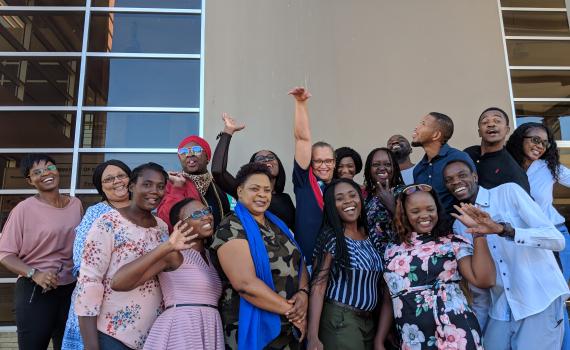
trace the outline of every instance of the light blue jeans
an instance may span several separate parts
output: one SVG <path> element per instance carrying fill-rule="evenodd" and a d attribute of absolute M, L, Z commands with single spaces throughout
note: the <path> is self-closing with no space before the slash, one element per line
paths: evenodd
<path fill-rule="evenodd" d="M 570 234 L 565 224 L 560 224 L 555 227 L 564 235 L 566 245 L 564 251 L 559 252 L 559 256 L 562 267 L 564 279 L 568 282 L 570 279 Z M 570 350 L 570 324 L 567 309 L 568 308 L 564 307 L 564 324 L 565 330 L 564 334 L 562 350 Z"/>

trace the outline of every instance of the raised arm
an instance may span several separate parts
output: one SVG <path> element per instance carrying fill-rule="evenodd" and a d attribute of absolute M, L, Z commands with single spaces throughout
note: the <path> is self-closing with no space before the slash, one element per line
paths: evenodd
<path fill-rule="evenodd" d="M 307 100 L 312 96 L 304 87 L 296 87 L 289 91 L 289 92 L 295 99 L 294 127 L 295 147 L 295 160 L 302 169 L 308 169 L 311 161 L 311 151 L 312 143 L 310 127 L 307 104 Z"/>
<path fill-rule="evenodd" d="M 224 122 L 224 128 L 221 134 L 212 158 L 211 171 L 215 181 L 222 189 L 224 191 L 235 198 L 237 198 L 235 177 L 227 171 L 227 165 L 230 141 L 234 133 L 245 128 L 245 125 L 237 123 L 228 113 L 223 113 L 222 118 Z"/>
<path fill-rule="evenodd" d="M 186 249 L 190 249 L 196 244 L 194 240 L 198 235 L 192 235 L 192 227 L 180 221 L 174 227 L 174 229 L 168 240 L 164 242 L 150 252 L 123 266 L 115 273 L 111 282 L 111 288 L 116 291 L 129 291 L 143 284 L 163 271 L 175 270 L 181 265 L 183 258 L 179 251 Z"/>

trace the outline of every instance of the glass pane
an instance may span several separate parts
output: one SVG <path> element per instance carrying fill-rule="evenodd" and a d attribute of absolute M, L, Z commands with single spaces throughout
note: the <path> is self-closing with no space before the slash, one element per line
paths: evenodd
<path fill-rule="evenodd" d="M 546 8 L 566 8 L 565 0 L 501 0 L 501 5 L 507 7 L 525 7 Z"/>
<path fill-rule="evenodd" d="M 59 58 L 0 58 L 0 105 L 8 105 L 12 106 L 23 105 L 47 105 L 68 106 L 77 104 L 77 92 L 79 77 L 79 59 Z"/>
<path fill-rule="evenodd" d="M 17 274 L 15 274 L 6 269 L 3 265 L 0 265 L 0 278 L 13 278 L 17 277 Z M 0 227 L 2 227 L 1 225 Z"/>
<path fill-rule="evenodd" d="M 81 52 L 84 19 L 84 12 L 61 13 L 29 12 L 3 12 L 0 6 L 0 51 L 5 51 L 64 52 L 72 51 Z"/>
<path fill-rule="evenodd" d="M 108 7 L 129 7 L 152 8 L 171 8 L 194 9 L 201 9 L 201 0 L 162 0 L 158 1 L 154 0 L 93 0 L 92 3 L 93 6 Z"/>
<path fill-rule="evenodd" d="M 180 163 L 176 153 L 163 154 L 155 153 L 82 153 L 80 156 L 80 171 L 78 184 L 78 188 L 86 189 L 90 189 L 94 188 L 92 182 L 92 175 L 95 167 L 102 162 L 112 159 L 117 159 L 123 161 L 132 169 L 139 165 L 149 162 L 154 162 L 163 166 L 167 171 L 180 169 Z"/>
<path fill-rule="evenodd" d="M 85 105 L 139 107 L 199 107 L 200 71 L 200 62 L 196 60 L 142 59 L 104 58 L 89 58 L 87 66 L 86 79 L 87 83 L 85 101 Z"/>
<path fill-rule="evenodd" d="M 85 0 L 5 0 L 1 2 L 5 3 L 5 5 L 16 6 L 75 6 L 85 6 Z"/>
<path fill-rule="evenodd" d="M 509 61 L 509 65 L 522 66 L 530 66 L 534 65 L 551 66 L 566 66 L 570 65 L 570 41 L 544 41 L 522 40 L 507 40 L 507 46 Z"/>
<path fill-rule="evenodd" d="M 511 71 L 511 75 L 514 97 L 547 98 L 563 98 L 570 97 L 570 71 L 527 71 L 516 70 Z"/>
<path fill-rule="evenodd" d="M 32 189 L 33 187 L 29 185 L 20 170 L 21 159 L 26 155 L 25 153 L 11 154 L 4 154 L 0 154 L 0 189 Z M 55 154 L 48 154 L 56 161 L 60 176 L 60 189 L 68 189 L 70 186 L 70 179 L 72 159 L 72 154 L 53 153 Z"/>
<path fill-rule="evenodd" d="M 21 195 L 0 195 L 0 231 L 2 230 L 5 223 L 11 210 L 20 202 L 30 196 L 29 194 L 25 194 Z M 4 269 L 5 270 L 0 270 L 0 278 L 5 277 L 14 277 L 14 274 Z"/>
<path fill-rule="evenodd" d="M 11 126 L 0 128 L 0 148 L 72 148 L 74 140 L 75 118 L 76 112 L 2 112 L 0 115 L 0 124 Z M 20 132 L 13 132 L 17 130 Z"/>
<path fill-rule="evenodd" d="M 516 35 L 527 36 L 531 35 L 540 36 L 567 36 L 570 32 L 567 15 L 565 12 L 529 12 L 507 11 L 503 11 L 503 21 L 506 35 Z"/>
<path fill-rule="evenodd" d="M 517 126 L 529 122 L 543 122 L 551 128 L 555 135 L 556 139 L 561 140 L 570 140 L 570 103 L 566 102 L 520 102 L 515 104 L 515 107 L 517 119 Z"/>
<path fill-rule="evenodd" d="M 10 283 L 8 284 L 0 284 L 0 326 L 10 326 L 15 325 L 14 303 L 13 300 L 14 296 L 15 284 Z M 13 340 L 16 341 L 16 333 L 13 333 Z M 4 345 L 8 345 L 7 341 Z M 13 344 L 16 345 L 17 343 Z"/>
<path fill-rule="evenodd" d="M 84 113 L 82 133 L 82 147 L 130 147 L 153 148 L 175 148 L 178 142 L 188 135 L 199 133 L 199 115 L 195 113 L 152 113 L 102 112 L 90 113 Z"/>
<path fill-rule="evenodd" d="M 94 13 L 91 20 L 89 51 L 122 52 L 153 53 L 189 53 L 200 54 L 201 17 L 197 15 L 144 14 L 116 13 Z M 183 37 L 179 33 L 184 33 Z"/>

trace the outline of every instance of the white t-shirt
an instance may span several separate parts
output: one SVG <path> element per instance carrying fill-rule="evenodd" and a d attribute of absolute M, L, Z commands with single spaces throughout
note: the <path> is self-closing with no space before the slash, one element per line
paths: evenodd
<path fill-rule="evenodd" d="M 405 185 L 410 185 L 414 183 L 414 181 L 413 172 L 416 165 L 404 170 L 401 170 L 401 174 Z"/>

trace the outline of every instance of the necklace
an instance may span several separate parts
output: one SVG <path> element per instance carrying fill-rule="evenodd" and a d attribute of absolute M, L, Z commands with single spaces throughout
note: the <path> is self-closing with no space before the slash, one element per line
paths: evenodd
<path fill-rule="evenodd" d="M 63 208 L 63 204 L 61 199 L 61 195 L 58 195 L 58 196 L 55 203 L 53 204 L 48 201 L 47 201 L 44 199 L 38 194 L 36 194 L 35 197 L 41 202 L 49 205 L 59 209 Z"/>

